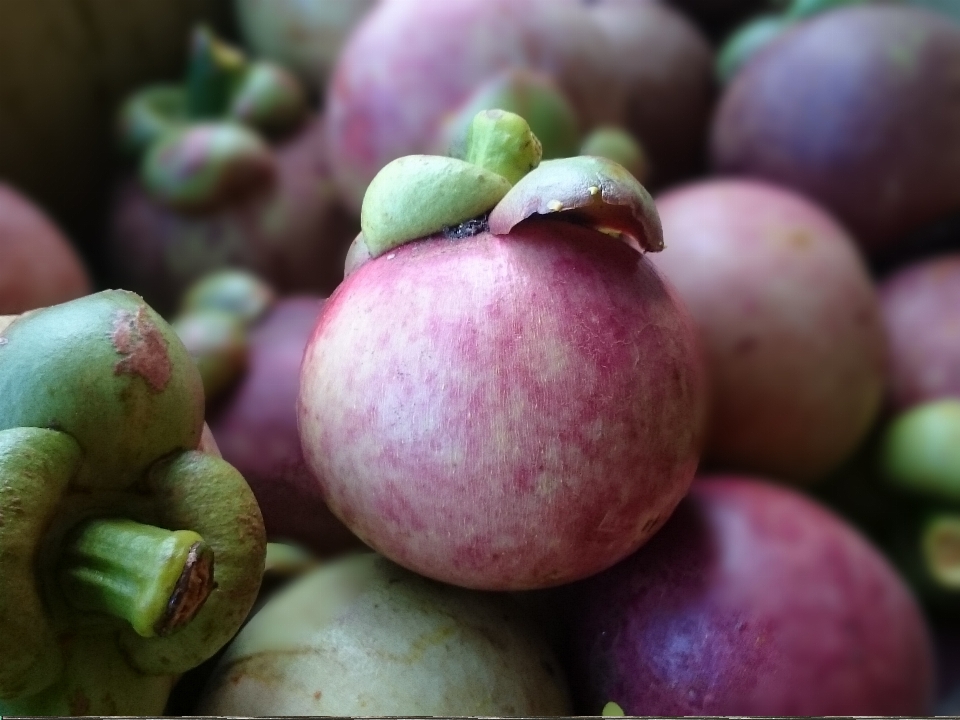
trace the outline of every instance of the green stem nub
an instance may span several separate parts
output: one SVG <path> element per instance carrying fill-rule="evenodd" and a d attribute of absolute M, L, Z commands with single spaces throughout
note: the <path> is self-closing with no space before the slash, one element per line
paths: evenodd
<path fill-rule="evenodd" d="M 76 610 L 107 614 L 127 621 L 139 635 L 145 637 L 168 636 L 185 627 L 197 614 L 215 587 L 213 575 L 214 565 L 213 552 L 198 534 L 190 531 L 171 531 L 123 519 L 100 519 L 85 522 L 68 539 L 61 557 L 60 574 L 61 588 L 69 604 Z"/>
<path fill-rule="evenodd" d="M 481 111 L 475 117 L 467 133 L 464 160 L 499 175 L 514 184 L 539 165 L 542 157 L 542 146 L 526 121 L 518 115 L 498 109 Z"/>

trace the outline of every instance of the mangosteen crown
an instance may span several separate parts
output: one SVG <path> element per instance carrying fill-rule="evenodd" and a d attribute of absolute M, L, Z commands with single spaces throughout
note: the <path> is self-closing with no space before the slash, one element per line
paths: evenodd
<path fill-rule="evenodd" d="M 273 63 L 249 60 L 241 51 L 217 38 L 209 29 L 201 26 L 192 35 L 188 71 L 184 83 L 150 86 L 131 95 L 119 112 L 119 139 L 124 152 L 139 160 L 141 181 L 154 199 L 176 209 L 194 210 L 211 208 L 242 191 L 260 187 L 274 177 L 274 158 L 266 139 L 291 132 L 303 122 L 308 110 L 305 90 L 289 71 Z"/>
<path fill-rule="evenodd" d="M 476 115 L 467 134 L 461 158 L 417 154 L 400 158 L 386 165 L 369 185 L 361 210 L 361 241 L 371 259 L 409 242 L 422 239 L 488 215 L 486 227 L 494 235 L 508 235 L 515 225 L 534 216 L 549 215 L 624 237 L 639 251 L 655 252 L 663 249 L 662 227 L 651 195 L 629 171 L 613 160 L 594 156 L 581 156 L 541 162 L 542 146 L 525 120 L 518 115 L 501 110 L 485 110 Z"/>

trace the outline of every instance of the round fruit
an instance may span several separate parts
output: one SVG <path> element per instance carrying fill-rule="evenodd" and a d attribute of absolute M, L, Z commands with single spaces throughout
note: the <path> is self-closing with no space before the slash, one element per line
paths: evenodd
<path fill-rule="evenodd" d="M 28 310 L 60 304 L 78 298 L 91 292 L 91 282 L 83 265 L 69 242 L 51 220 L 25 197 L 8 185 L 0 183 L 0 315 L 16 315 Z"/>
<path fill-rule="evenodd" d="M 767 474 L 802 483 L 820 478 L 850 455 L 868 431 L 880 410 L 884 383 L 884 338 L 876 291 L 849 235 L 827 213 L 799 195 L 766 183 L 723 179 L 705 181 L 673 190 L 657 199 L 667 247 L 653 262 L 676 287 L 700 326 L 707 350 L 713 386 L 713 408 L 704 460 L 722 468 Z"/>
<path fill-rule="evenodd" d="M 788 31 L 740 72 L 722 98 L 713 129 L 713 157 L 718 171 L 764 178 L 793 188 L 820 202 L 843 222 L 870 255 L 879 258 L 894 251 L 906 237 L 960 209 L 960 26 L 926 10 L 878 5 L 829 11 Z"/>
<path fill-rule="evenodd" d="M 701 715 L 928 715 L 933 698 L 934 673 L 931 640 L 918 607 L 901 579 L 878 552 L 838 517 L 792 490 L 744 477 L 700 479 L 664 529 L 635 556 L 576 588 L 581 603 L 573 635 L 571 676 L 581 713 L 597 713 L 609 700 L 618 703 L 627 714 L 654 716 Z"/>

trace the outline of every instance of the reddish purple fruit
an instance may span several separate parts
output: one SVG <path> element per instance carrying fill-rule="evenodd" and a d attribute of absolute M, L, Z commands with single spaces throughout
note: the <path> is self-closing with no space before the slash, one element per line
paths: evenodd
<path fill-rule="evenodd" d="M 890 372 L 889 399 L 892 411 L 901 411 L 923 402 L 948 397 L 960 397 L 960 253 L 921 262 L 905 268 L 885 280 L 880 289 L 881 305 L 887 331 Z"/>
<path fill-rule="evenodd" d="M 298 432 L 296 407 L 300 366 L 306 344 L 324 301 L 313 297 L 291 297 L 278 301 L 250 331 L 246 370 L 238 384 L 215 406 L 210 416 L 210 426 L 224 458 L 241 472 L 253 491 L 260 506 L 268 536 L 273 541 L 294 541 L 324 556 L 357 543 L 356 538 L 327 510 L 320 488 L 305 465 Z"/>
<path fill-rule="evenodd" d="M 90 280 L 80 259 L 68 241 L 50 219 L 24 196 L 10 186 L 0 183 L 0 315 L 15 315 L 30 310 L 59 304 L 78 298 L 92 291 Z"/>
<path fill-rule="evenodd" d="M 795 491 L 747 478 L 727 477 L 700 480 L 663 530 L 641 552 L 575 589 L 583 604 L 577 610 L 570 678 L 578 693 L 579 712 L 596 714 L 609 700 L 618 703 L 628 715 L 786 715 L 927 715 L 933 699 L 934 670 L 930 637 L 914 598 L 883 557 L 844 521 Z"/>
<path fill-rule="evenodd" d="M 785 33 L 749 63 L 730 85 L 717 112 L 712 138 L 714 163 L 721 172 L 759 177 L 791 187 L 819 202 L 844 222 L 867 253 L 878 260 L 898 251 L 911 235 L 960 210 L 960 26 L 938 13 L 880 3 L 826 12 Z"/>
<path fill-rule="evenodd" d="M 761 182 L 724 179 L 701 182 L 671 191 L 657 199 L 667 248 L 653 260 L 678 290 L 700 326 L 708 353 L 715 397 L 704 459 L 724 469 L 759 473 L 797 482 L 810 482 L 826 474 L 853 452 L 870 428 L 880 408 L 885 378 L 883 328 L 876 291 L 850 236 L 829 215 L 808 200 L 788 190 Z"/>

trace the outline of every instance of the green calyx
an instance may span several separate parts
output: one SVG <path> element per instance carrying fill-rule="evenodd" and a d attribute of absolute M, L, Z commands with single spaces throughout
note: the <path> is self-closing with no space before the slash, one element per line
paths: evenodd
<path fill-rule="evenodd" d="M 346 269 L 352 273 L 363 263 L 413 240 L 425 238 L 473 221 L 497 235 L 506 235 L 520 222 L 532 216 L 562 214 L 563 220 L 589 225 L 607 233 L 624 237 L 639 251 L 657 251 L 663 248 L 662 229 L 652 198 L 635 177 L 621 165 L 607 158 L 583 156 L 540 162 L 540 146 L 525 120 L 517 115 L 500 110 L 486 110 L 476 116 L 467 137 L 464 159 L 427 155 L 405 156 L 387 165 L 373 180 L 363 201 L 361 216 L 362 232 L 350 250 Z"/>
<path fill-rule="evenodd" d="M 172 322 L 173 327 L 198 367 L 208 402 L 215 400 L 236 383 L 246 370 L 249 352 L 248 332 L 269 310 L 276 300 L 276 295 L 271 287 L 249 272 L 231 269 L 216 272 L 204 277 L 192 286 L 185 295 L 180 314 Z"/>
<path fill-rule="evenodd" d="M 140 162 L 140 175 L 148 192 L 158 201 L 177 209 L 209 209 L 227 200 L 236 199 L 236 195 L 222 192 L 220 180 L 242 175 L 248 183 L 268 181 L 270 173 L 249 173 L 254 154 L 256 168 L 272 167 L 272 151 L 260 135 L 277 136 L 290 132 L 300 125 L 309 110 L 306 92 L 298 80 L 284 68 L 269 62 L 252 61 L 237 48 L 227 44 L 206 27 L 198 27 L 191 38 L 189 63 L 185 79 L 181 84 L 148 87 L 131 95 L 121 108 L 119 119 L 119 141 L 122 148 Z M 190 142 L 189 164 L 171 168 L 159 155 L 182 143 L 185 137 L 195 138 L 191 131 L 197 128 L 206 128 L 200 136 L 207 140 Z"/>
<path fill-rule="evenodd" d="M 945 502 L 960 502 L 960 400 L 946 399 L 922 404 L 905 412 L 893 420 L 882 437 L 879 448 L 878 465 L 886 481 L 903 492 Z"/>
<path fill-rule="evenodd" d="M 511 69 L 480 86 L 460 108 L 449 116 L 442 127 L 438 147 L 439 153 L 466 160 L 467 135 L 478 113 L 488 109 L 500 109 L 521 116 L 541 143 L 543 160 L 577 155 L 580 137 L 578 117 L 570 102 L 549 76 L 524 69 Z"/>
<path fill-rule="evenodd" d="M 591 132 L 586 138 L 580 148 L 579 155 L 602 157 L 613 161 L 627 169 L 640 183 L 644 182 L 649 172 L 648 159 L 641 144 L 629 133 L 621 128 L 613 127 L 600 127 Z"/>
<path fill-rule="evenodd" d="M 159 715 L 174 677 L 211 657 L 237 631 L 255 599 L 262 577 L 266 543 L 261 514 L 251 491 L 237 471 L 220 458 L 200 450 L 203 430 L 203 392 L 196 366 L 171 328 L 133 293 L 108 291 L 21 315 L 0 330 L 0 641 L 0 706 L 6 714 L 29 713 Z M 77 654 L 84 648 L 98 650 L 80 661 Z"/>
<path fill-rule="evenodd" d="M 171 207 L 186 211 L 203 211 L 248 195 L 268 185 L 275 177 L 275 161 L 272 151 L 260 137 L 243 126 L 229 123 L 190 126 L 169 133 L 153 144 L 145 156 L 141 166 L 141 182 L 153 197 Z"/>

